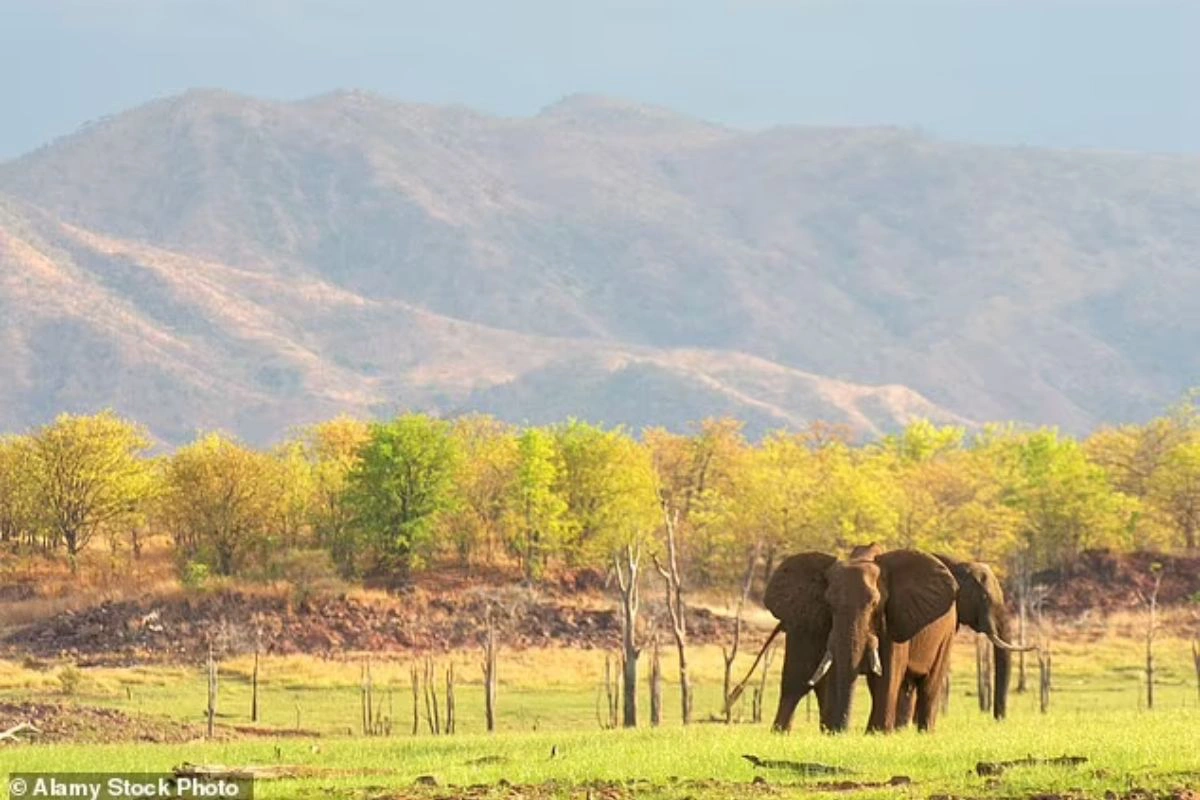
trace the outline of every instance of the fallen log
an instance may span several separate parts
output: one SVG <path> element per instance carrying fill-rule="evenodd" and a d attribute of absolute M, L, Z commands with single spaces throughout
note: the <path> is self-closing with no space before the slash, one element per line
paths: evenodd
<path fill-rule="evenodd" d="M 302 776 L 304 770 L 298 766 L 281 765 L 261 766 L 253 765 L 234 767 L 217 764 L 194 764 L 186 762 L 173 768 L 172 773 L 178 778 L 200 778 L 210 780 L 240 781 L 249 780 L 275 780 Z"/>
<path fill-rule="evenodd" d="M 247 736 L 259 736 L 269 738 L 293 738 L 310 739 L 321 738 L 322 734 L 320 731 L 296 728 L 284 728 L 236 724 L 221 726 Z"/>
<path fill-rule="evenodd" d="M 41 733 L 40 729 L 29 722 L 23 722 L 0 733 L 0 741 L 9 740 L 19 740 L 18 738 L 21 734 L 26 733 L 36 735 Z"/>
<path fill-rule="evenodd" d="M 1054 758 L 1038 758 L 1030 756 L 1025 758 L 998 762 L 978 762 L 976 766 L 976 773 L 980 776 L 992 776 L 999 775 L 1012 767 L 1031 766 L 1077 766 L 1088 762 L 1088 758 L 1081 756 L 1062 756 Z"/>
<path fill-rule="evenodd" d="M 812 785 L 812 788 L 825 791 L 842 792 L 850 792 L 859 791 L 864 789 L 909 786 L 914 783 L 909 776 L 900 775 L 891 777 L 888 781 L 869 781 L 861 782 L 848 780 L 829 782 L 822 782 Z"/>
<path fill-rule="evenodd" d="M 807 775 L 840 775 L 853 774 L 853 771 L 840 767 L 808 762 L 799 762 L 787 760 L 781 760 L 763 759 L 753 754 L 743 754 L 742 757 L 757 768 L 780 769 Z"/>

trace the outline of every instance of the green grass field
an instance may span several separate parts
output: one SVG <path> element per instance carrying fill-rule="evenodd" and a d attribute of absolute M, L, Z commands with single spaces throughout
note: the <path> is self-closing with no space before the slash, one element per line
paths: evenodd
<path fill-rule="evenodd" d="M 821 736 L 801 705 L 792 735 L 771 735 L 764 724 L 679 726 L 677 686 L 669 681 L 664 692 L 666 724 L 657 730 L 645 726 L 649 702 L 642 694 L 643 727 L 635 731 L 601 730 L 598 720 L 605 654 L 595 651 L 542 651 L 501 654 L 500 733 L 485 734 L 477 653 L 456 654 L 458 734 L 453 736 L 412 735 L 408 661 L 372 661 L 377 698 L 389 692 L 395 722 L 390 737 L 360 737 L 359 662 L 295 658 L 265 660 L 262 669 L 262 725 L 279 728 L 299 727 L 321 733 L 320 738 L 253 738 L 184 744 L 28 745 L 0 747 L 2 771 L 165 770 L 181 762 L 302 766 L 304 778 L 259 783 L 258 797 L 621 797 L 710 798 L 762 794 L 796 796 L 835 791 L 857 797 L 1025 797 L 1049 793 L 1097 797 L 1145 789 L 1163 795 L 1200 784 L 1200 705 L 1187 641 L 1164 637 L 1157 648 L 1160 669 L 1155 710 L 1144 710 L 1140 643 L 1124 635 L 1082 635 L 1055 645 L 1054 692 L 1049 714 L 1038 713 L 1036 691 L 1010 697 L 1010 718 L 999 725 L 978 711 L 974 690 L 973 646 L 960 636 L 949 710 L 932 736 L 909 731 L 890 736 Z M 87 670 L 72 703 L 118 707 L 130 714 L 161 715 L 198 723 L 203 719 L 206 686 L 200 669 L 151 667 Z M 0 667 L 0 693 L 6 699 L 61 699 L 56 675 L 9 664 Z M 220 701 L 223 724 L 246 724 L 249 711 L 249 659 L 223 664 Z M 693 651 L 698 683 L 697 717 L 706 718 L 719 709 L 721 658 L 715 647 Z M 1066 755 L 1085 756 L 1084 765 L 1017 767 L 995 778 L 975 775 L 976 762 Z M 854 774 L 806 777 L 784 769 L 754 768 L 742 755 L 840 766 Z M 776 698 L 777 660 L 767 690 L 765 714 L 769 720 Z M 855 715 L 864 720 L 870 702 L 861 687 Z M 417 777 L 434 776 L 438 787 L 415 787 Z M 912 783 L 880 787 L 894 776 L 906 776 Z M 670 678 L 674 662 L 664 650 L 664 670 Z M 828 785 L 841 780 L 861 785 L 848 789 Z M 753 656 L 739 660 L 739 677 Z"/>

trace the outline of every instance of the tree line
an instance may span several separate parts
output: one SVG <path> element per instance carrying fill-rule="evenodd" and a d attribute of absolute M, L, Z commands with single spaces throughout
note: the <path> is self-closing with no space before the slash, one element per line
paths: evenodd
<path fill-rule="evenodd" d="M 948 552 L 1023 571 L 1064 565 L 1088 548 L 1195 550 L 1200 532 L 1200 407 L 1194 395 L 1145 424 L 1104 427 L 1079 440 L 1049 428 L 991 425 L 974 430 L 919 421 L 892 435 L 857 444 L 845 429 L 821 423 L 748 441 L 736 419 L 709 419 L 680 434 L 654 427 L 638 434 L 574 420 L 547 426 L 515 426 L 479 414 L 448 420 L 412 412 L 381 423 L 338 418 L 303 429 L 273 449 L 256 449 L 220 433 L 209 433 L 167 455 L 155 455 L 147 430 L 114 414 L 66 415 L 24 434 L 0 438 L 0 544 L 16 551 L 66 558 L 74 565 L 86 549 L 102 547 L 136 558 L 149 535 L 168 535 L 184 580 L 204 580 L 208 575 L 273 578 L 327 568 L 348 579 L 403 580 L 434 565 L 506 566 L 534 582 L 557 569 L 608 568 L 633 549 L 662 553 L 669 527 L 673 553 L 692 586 L 732 587 L 742 584 L 749 558 L 769 568 L 782 555 L 809 548 L 837 553 L 862 542 Z"/>

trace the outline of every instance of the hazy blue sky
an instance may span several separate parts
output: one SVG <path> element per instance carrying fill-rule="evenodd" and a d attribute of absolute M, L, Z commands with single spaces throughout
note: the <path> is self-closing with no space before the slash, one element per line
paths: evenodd
<path fill-rule="evenodd" d="M 991 142 L 1200 152 L 1200 1 L 1110 0 L 827 0 L 426 0 L 0 0 L 0 159 L 17 155 L 87 120 L 195 86 L 218 87 L 272 98 L 297 98 L 337 88 L 363 88 L 410 101 L 465 104 L 494 112 L 525 115 L 573 91 L 601 92 L 664 105 L 699 116 L 743 126 L 795 123 L 912 125 L 946 137 Z"/>

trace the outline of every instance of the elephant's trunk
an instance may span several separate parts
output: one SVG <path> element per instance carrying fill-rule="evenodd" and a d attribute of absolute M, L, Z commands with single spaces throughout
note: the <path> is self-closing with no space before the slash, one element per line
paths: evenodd
<path fill-rule="evenodd" d="M 994 679 L 993 714 L 996 720 L 1005 719 L 1007 710 L 1007 699 L 1011 674 L 1012 658 L 1012 651 L 1000 649 L 995 649 L 993 653 Z"/>
<path fill-rule="evenodd" d="M 831 663 L 832 696 L 831 711 L 825 725 L 830 732 L 842 732 L 848 728 L 851 714 L 854 686 L 868 650 L 868 636 L 865 631 L 859 632 L 853 630 L 839 636 L 832 636 L 828 656 Z M 835 632 L 839 628 L 835 620 Z"/>
<path fill-rule="evenodd" d="M 993 656 L 994 679 L 993 714 L 996 721 L 1006 718 L 1008 696 L 1011 673 L 1013 648 L 1001 646 L 998 642 L 1006 643 L 1012 632 L 1007 614 L 1001 608 L 992 612 L 990 638 L 994 645 Z"/>

